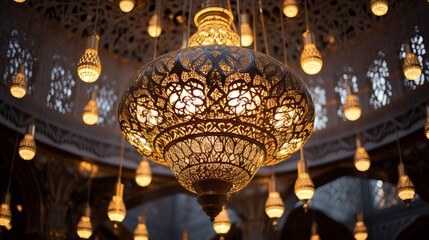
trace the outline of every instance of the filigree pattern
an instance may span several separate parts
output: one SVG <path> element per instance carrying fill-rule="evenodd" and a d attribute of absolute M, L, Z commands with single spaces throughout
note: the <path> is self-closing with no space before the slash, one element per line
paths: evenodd
<path fill-rule="evenodd" d="M 379 58 L 373 61 L 373 64 L 369 68 L 367 73 L 367 77 L 371 79 L 372 91 L 370 99 L 370 103 L 375 110 L 390 103 L 390 99 L 392 96 L 392 87 L 390 81 L 386 79 L 389 77 L 389 69 L 387 65 L 387 61 L 385 60 L 385 56 L 384 52 L 380 51 L 378 53 Z"/>
<path fill-rule="evenodd" d="M 315 118 L 314 127 L 315 130 L 319 130 L 325 128 L 326 128 L 328 121 L 327 110 L 325 104 L 326 106 L 326 90 L 323 88 L 324 82 L 321 78 L 316 78 L 318 79 L 310 79 L 309 83 L 308 84 L 310 93 L 311 93 L 314 104 L 316 114 Z"/>
<path fill-rule="evenodd" d="M 346 85 L 347 85 L 351 86 L 352 90 L 356 95 L 355 95 L 358 101 L 359 98 L 357 94 L 359 91 L 357 80 L 357 78 L 353 73 L 353 68 L 349 66 L 345 66 L 343 69 L 343 73 L 340 77 L 335 87 L 335 92 L 338 93 L 339 100 L 339 104 L 337 112 L 337 114 L 341 119 L 346 120 L 345 115 L 344 117 L 343 105 L 344 105 L 346 101 L 347 95 Z"/>
<path fill-rule="evenodd" d="M 295 152 L 306 142 L 313 127 L 314 114 L 313 103 L 305 85 L 281 63 L 263 54 L 242 48 L 215 45 L 184 49 L 164 55 L 143 67 L 124 92 L 119 109 L 119 120 L 122 130 L 128 141 L 142 153 L 159 163 L 169 165 L 183 186 L 193 192 L 192 183 L 202 179 L 220 177 L 233 183 L 232 192 L 241 189 L 253 176 L 261 165 L 271 165 L 283 160 Z"/>
<path fill-rule="evenodd" d="M 10 38 L 6 55 L 8 64 L 4 72 L 3 80 L 8 84 L 9 84 L 18 71 L 19 66 L 22 62 L 25 67 L 25 74 L 27 82 L 27 94 L 32 94 L 33 74 L 33 70 L 37 60 L 34 55 L 34 53 L 23 45 L 23 41 L 27 41 L 27 35 L 21 33 L 16 30 L 11 30 Z"/>
<path fill-rule="evenodd" d="M 61 59 L 60 55 L 57 54 L 53 56 L 54 64 L 51 71 L 51 75 L 50 79 L 51 81 L 50 85 L 50 89 L 46 98 L 47 106 L 58 111 L 62 113 L 71 113 L 73 106 L 72 94 L 74 94 L 75 82 L 71 73 L 69 69 L 66 68 L 60 63 Z"/>

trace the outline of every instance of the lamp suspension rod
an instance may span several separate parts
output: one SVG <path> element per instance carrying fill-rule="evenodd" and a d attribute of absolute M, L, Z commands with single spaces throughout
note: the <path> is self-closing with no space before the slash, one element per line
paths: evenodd
<path fill-rule="evenodd" d="M 191 22 L 191 18 L 192 4 L 193 0 L 190 0 L 189 6 L 188 17 L 188 21 L 187 25 L 188 23 L 186 38 L 186 48 L 188 48 L 189 44 L 190 30 Z"/>
<path fill-rule="evenodd" d="M 252 16 L 253 37 L 254 41 L 253 42 L 253 50 L 256 51 L 257 51 L 257 42 L 256 25 L 256 15 L 255 0 L 252 0 L 252 12 L 253 18 Z"/>
<path fill-rule="evenodd" d="M 120 158 L 120 164 L 119 169 L 118 180 L 118 184 L 122 183 L 121 182 L 122 170 L 122 168 L 124 157 L 124 142 L 125 140 L 123 136 L 122 137 L 121 145 Z"/>
<path fill-rule="evenodd" d="M 269 51 L 267 39 L 265 26 L 263 12 L 261 0 L 259 0 L 259 7 L 260 19 L 262 27 L 264 43 L 265 51 L 266 54 L 270 56 L 270 52 Z"/>
<path fill-rule="evenodd" d="M 12 175 L 14 167 L 14 164 L 16 156 L 18 141 L 18 134 L 17 132 L 16 137 L 14 149 L 12 160 L 10 173 L 9 174 L 7 189 L 7 193 L 10 193 L 10 187 Z"/>
<path fill-rule="evenodd" d="M 242 46 L 242 39 L 241 24 L 240 8 L 240 0 L 237 0 L 236 3 L 237 7 L 238 23 L 238 27 L 237 31 L 238 30 L 240 45 L 241 48 Z"/>
<path fill-rule="evenodd" d="M 90 194 L 92 183 L 92 176 L 93 166 L 93 162 L 91 162 L 91 166 L 90 171 L 88 183 L 87 198 L 87 204 L 89 205 L 90 198 Z"/>
<path fill-rule="evenodd" d="M 307 0 L 304 1 L 305 13 L 306 25 L 306 29 L 308 32 L 310 28 L 309 27 L 309 20 L 308 13 Z"/>
<path fill-rule="evenodd" d="M 286 48 L 285 37 L 284 20 L 282 11 L 280 11 L 281 29 L 281 37 L 283 48 L 283 52 L 284 64 L 287 65 L 288 65 L 287 60 L 287 55 Z M 282 9 L 283 1 L 284 0 L 280 0 L 280 8 L 278 9 Z"/>
<path fill-rule="evenodd" d="M 228 10 L 232 12 L 231 3 L 231 1 L 229 0 L 227 0 Z M 234 22 L 232 22 L 232 28 L 234 32 L 237 32 L 237 29 Z M 240 29 L 240 26 L 239 27 Z"/>
<path fill-rule="evenodd" d="M 94 22 L 94 26 L 93 33 L 96 33 L 96 29 L 98 21 L 99 13 L 100 4 L 100 0 L 98 0 L 97 3 L 96 13 Z"/>
<path fill-rule="evenodd" d="M 158 37 L 158 32 L 160 21 L 160 8 L 161 0 L 157 0 L 156 2 L 155 13 L 157 16 L 156 26 L 155 28 L 156 34 L 155 32 L 156 37 L 154 39 L 154 54 L 153 59 L 155 60 L 157 56 Z"/>

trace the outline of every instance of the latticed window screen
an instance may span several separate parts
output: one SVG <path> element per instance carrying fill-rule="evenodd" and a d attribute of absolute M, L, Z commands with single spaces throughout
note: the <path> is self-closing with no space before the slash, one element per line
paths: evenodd
<path fill-rule="evenodd" d="M 326 105 L 326 90 L 322 87 L 323 85 L 323 80 L 319 78 L 315 79 L 311 79 L 308 84 L 310 93 L 311 93 L 313 100 L 316 113 L 316 115 L 314 124 L 314 128 L 315 130 L 319 130 L 325 128 L 326 128 L 328 121 Z"/>
<path fill-rule="evenodd" d="M 381 181 L 382 180 L 369 180 L 369 186 L 370 186 L 373 203 L 373 206 L 378 209 L 382 209 L 391 207 L 396 205 L 400 203 L 401 201 L 398 197 L 396 191 L 396 186 L 393 184 Z"/>
<path fill-rule="evenodd" d="M 25 42 L 27 38 L 25 34 L 21 33 L 16 30 L 12 30 L 11 32 L 6 55 L 6 61 L 4 73 L 3 80 L 9 85 L 12 79 L 16 74 L 21 63 L 25 63 L 25 74 L 27 81 L 27 94 L 32 94 L 33 72 L 34 68 L 37 60 L 36 59 L 33 52 L 29 49 L 25 47 L 24 40 Z"/>
<path fill-rule="evenodd" d="M 99 109 L 99 119 L 97 123 L 99 125 L 111 127 L 117 125 L 117 115 L 115 106 L 116 106 L 118 98 L 114 88 L 110 85 L 113 83 L 106 78 L 105 74 L 93 87 L 87 90 L 87 97 L 92 90 L 97 90 L 97 102 Z"/>
<path fill-rule="evenodd" d="M 422 85 L 427 82 L 429 81 L 429 61 L 426 56 L 426 49 L 424 44 L 424 40 L 423 36 L 419 34 L 420 30 L 418 26 L 415 26 L 414 30 L 416 34 L 412 37 L 410 39 L 411 46 L 412 50 L 417 56 L 420 63 L 423 68 L 422 74 L 419 79 L 417 79 L 413 81 L 407 80 L 404 76 L 404 84 L 406 88 L 407 89 L 412 90 L 416 89 L 417 86 Z M 401 60 L 401 64 L 402 64 L 406 54 L 405 51 L 404 46 L 402 43 L 399 56 Z"/>
<path fill-rule="evenodd" d="M 356 95 L 359 92 L 358 84 L 357 82 L 357 78 L 353 73 L 353 68 L 349 66 L 345 66 L 343 69 L 343 72 L 339 78 L 339 79 L 335 87 L 335 92 L 338 94 L 339 98 L 339 104 L 337 112 L 337 114 L 341 119 L 346 120 L 343 111 L 343 106 L 345 102 L 347 96 L 346 85 L 352 86 L 353 91 Z M 355 96 L 359 99 L 358 95 Z"/>
<path fill-rule="evenodd" d="M 51 71 L 50 80 L 50 88 L 47 97 L 46 101 L 47 106 L 58 111 L 62 113 L 71 113 L 73 106 L 73 101 L 72 96 L 74 92 L 75 85 L 75 81 L 69 69 L 66 68 L 62 63 L 66 61 L 61 61 L 61 56 L 57 54 L 53 56 L 54 63 Z"/>
<path fill-rule="evenodd" d="M 369 68 L 367 72 L 367 76 L 371 81 L 372 90 L 370 98 L 370 103 L 373 108 L 377 109 L 386 105 L 390 103 L 390 100 L 392 96 L 392 86 L 390 82 L 387 78 L 389 77 L 389 70 L 385 56 L 384 52 L 380 51 L 378 53 L 378 58 L 374 60 L 372 64 Z"/>

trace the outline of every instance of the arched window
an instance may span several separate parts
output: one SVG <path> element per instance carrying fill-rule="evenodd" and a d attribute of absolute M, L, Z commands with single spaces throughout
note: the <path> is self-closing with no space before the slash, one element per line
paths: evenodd
<path fill-rule="evenodd" d="M 313 100 L 316 113 L 314 125 L 314 129 L 316 130 L 320 130 L 321 129 L 326 128 L 328 120 L 327 114 L 327 110 L 325 106 L 326 104 L 326 92 L 324 88 L 322 87 L 323 85 L 323 80 L 319 78 L 315 79 L 311 79 L 308 84 L 310 93 L 311 93 Z"/>
<path fill-rule="evenodd" d="M 96 90 L 97 92 L 97 102 L 99 109 L 99 119 L 97 123 L 99 125 L 111 127 L 117 125 L 117 113 L 115 108 L 118 98 L 113 87 L 110 87 L 112 83 L 107 80 L 107 76 L 104 75 L 101 80 L 100 78 L 95 85 L 86 92 L 88 96 L 91 91 Z"/>
<path fill-rule="evenodd" d="M 37 61 L 32 51 L 24 47 L 22 42 L 27 40 L 26 35 L 18 32 L 17 30 L 12 30 L 11 33 L 7 51 L 6 56 L 6 68 L 4 72 L 3 80 L 9 85 L 12 79 L 16 74 L 21 63 L 24 63 L 25 67 L 25 74 L 27 81 L 27 94 L 32 94 L 33 72 L 34 67 Z"/>
<path fill-rule="evenodd" d="M 367 72 L 367 77 L 371 80 L 372 92 L 370 98 L 370 103 L 373 108 L 377 109 L 390 103 L 390 99 L 392 96 L 392 87 L 391 83 L 387 79 L 389 76 L 389 70 L 387 65 L 387 61 L 385 60 L 385 56 L 384 52 L 380 51 L 378 53 L 378 59 L 375 59 L 372 64 L 369 68 Z"/>
<path fill-rule="evenodd" d="M 339 99 L 339 105 L 338 109 L 337 114 L 341 119 L 345 120 L 345 117 L 343 111 L 343 106 L 345 102 L 347 94 L 347 92 L 345 86 L 348 85 L 352 86 L 353 90 L 353 91 L 356 95 L 359 91 L 359 90 L 357 82 L 357 78 L 353 73 L 353 68 L 349 66 L 345 66 L 343 69 L 343 72 L 339 78 L 339 79 L 335 87 L 335 92 L 338 93 Z M 358 95 L 357 98 L 359 98 Z"/>
<path fill-rule="evenodd" d="M 56 54 L 53 58 L 54 62 L 50 77 L 50 89 L 47 96 L 47 106 L 58 111 L 62 113 L 71 113 L 73 106 L 73 101 L 71 97 L 74 91 L 75 81 L 69 69 L 65 68 L 62 63 L 61 59 L 60 55 Z"/>

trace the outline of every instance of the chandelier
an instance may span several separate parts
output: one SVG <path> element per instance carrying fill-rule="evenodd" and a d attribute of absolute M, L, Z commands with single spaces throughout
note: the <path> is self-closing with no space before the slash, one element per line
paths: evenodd
<path fill-rule="evenodd" d="M 422 67 L 419 60 L 416 55 L 416 54 L 412 52 L 411 47 L 409 43 L 405 43 L 404 46 L 405 51 L 406 55 L 403 64 L 403 71 L 404 75 L 407 79 L 412 81 L 417 79 L 421 76 L 422 72 Z"/>
<path fill-rule="evenodd" d="M 363 219 L 362 214 L 358 213 L 357 215 L 356 213 L 357 221 L 354 228 L 354 238 L 357 240 L 366 240 L 368 236 L 367 228 L 366 227 L 363 221 Z"/>
<path fill-rule="evenodd" d="M 26 95 L 27 89 L 27 85 L 25 73 L 25 66 L 23 63 L 19 65 L 18 71 L 14 78 L 13 78 L 11 83 L 10 86 L 10 94 L 16 98 L 22 98 Z"/>
<path fill-rule="evenodd" d="M 266 198 L 265 207 L 265 212 L 269 218 L 273 220 L 273 225 L 276 226 L 277 224 L 277 219 L 281 218 L 284 212 L 284 204 L 279 192 L 276 189 L 276 183 L 274 173 L 271 180 L 269 184 L 269 194 L 267 200 Z"/>
<path fill-rule="evenodd" d="M 146 187 L 147 186 L 151 183 L 152 179 L 152 175 L 149 163 L 144 157 L 136 170 L 135 180 L 138 185 L 142 187 Z"/>
<path fill-rule="evenodd" d="M 85 214 L 83 215 L 78 223 L 77 228 L 77 233 L 80 238 L 85 239 L 89 239 L 93 232 L 93 229 L 90 216 L 91 210 L 89 204 L 87 204 L 85 208 Z"/>
<path fill-rule="evenodd" d="M 35 126 L 32 122 L 28 127 L 28 130 L 19 144 L 18 152 L 20 156 L 23 160 L 32 160 L 34 157 L 36 153 L 36 145 L 34 137 L 35 131 Z"/>
<path fill-rule="evenodd" d="M 0 226 L 6 227 L 10 226 L 12 218 L 12 215 L 10 207 L 10 203 L 11 197 L 10 193 L 6 193 L 4 197 L 4 200 L 2 204 L 1 202 L 0 209 Z"/>
<path fill-rule="evenodd" d="M 285 65 L 273 58 L 264 54 L 240 47 L 219 45 L 239 45 L 238 35 L 229 28 L 233 15 L 217 1 L 208 1 L 203 2 L 203 8 L 194 17 L 199 30 L 189 39 L 190 45 L 203 45 L 183 49 L 163 55 L 141 68 L 135 80 L 130 82 L 123 94 L 119 108 L 118 119 L 124 136 L 137 150 L 157 163 L 169 166 L 181 185 L 198 195 L 198 201 L 212 221 L 221 210 L 227 199 L 226 194 L 238 191 L 247 185 L 261 166 L 272 165 L 282 161 L 298 150 L 308 139 L 313 129 L 314 107 L 309 93 L 304 83 Z M 215 34 L 205 35 L 208 31 Z"/>
<path fill-rule="evenodd" d="M 301 156 L 298 162 L 298 167 L 297 165 L 298 172 L 298 176 L 296 182 L 295 180 L 294 190 L 295 194 L 299 200 L 303 202 L 303 207 L 306 211 L 308 206 L 308 201 L 311 200 L 314 194 L 315 190 L 313 182 L 309 174 L 306 165 L 306 164 L 302 147 L 300 152 Z"/>
<path fill-rule="evenodd" d="M 82 116 L 83 122 L 88 125 L 93 125 L 97 123 L 99 116 L 99 111 L 97 103 L 97 93 L 96 91 L 93 91 L 90 93 L 90 97 L 87 103 L 84 108 Z"/>
<path fill-rule="evenodd" d="M 409 177 L 405 172 L 405 169 L 403 163 L 400 163 L 398 166 L 399 179 L 397 185 L 397 191 L 398 197 L 402 200 L 406 202 L 407 208 L 409 205 L 411 200 L 414 198 L 415 194 L 414 184 L 413 183 Z"/>
<path fill-rule="evenodd" d="M 361 140 L 359 136 L 357 136 L 356 139 L 356 151 L 354 157 L 354 162 L 355 168 L 359 171 L 363 172 L 367 171 L 370 167 L 371 162 L 370 159 L 370 158 L 365 148 L 365 147 L 362 146 Z"/>
<path fill-rule="evenodd" d="M 99 41 L 100 37 L 95 33 L 88 37 L 87 48 L 77 64 L 77 69 L 78 75 L 82 81 L 89 83 L 95 82 L 100 76 L 102 67 L 98 53 Z"/>

